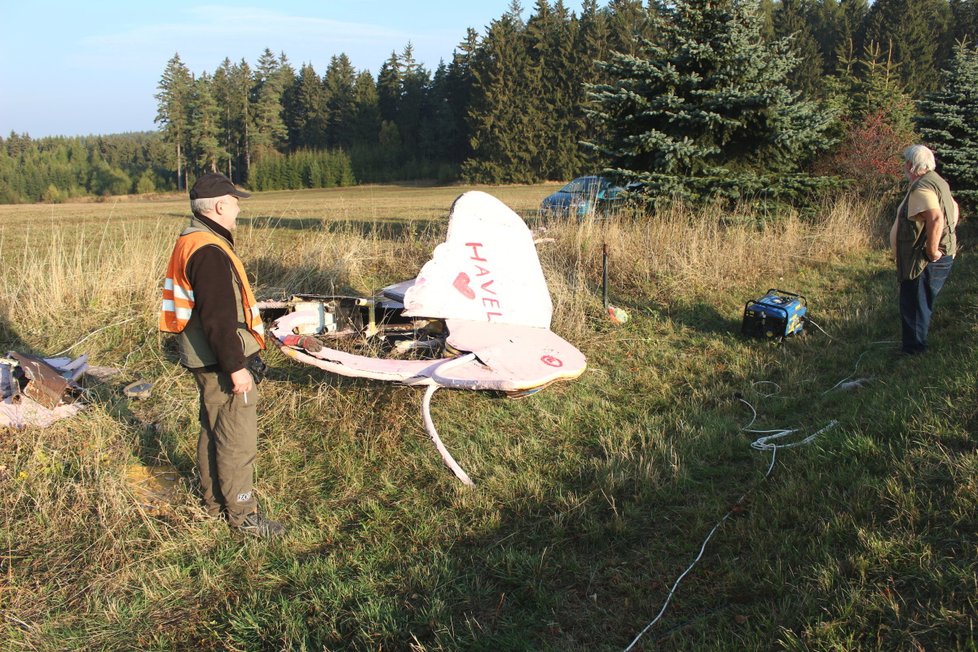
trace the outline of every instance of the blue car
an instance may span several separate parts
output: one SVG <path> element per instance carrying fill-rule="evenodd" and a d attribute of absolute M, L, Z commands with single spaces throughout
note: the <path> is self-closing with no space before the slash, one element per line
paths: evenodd
<path fill-rule="evenodd" d="M 590 214 L 603 215 L 622 198 L 623 189 L 613 185 L 606 179 L 600 176 L 585 176 L 576 178 L 556 192 L 548 196 L 542 201 L 540 210 L 542 215 L 574 217 L 581 220 Z"/>

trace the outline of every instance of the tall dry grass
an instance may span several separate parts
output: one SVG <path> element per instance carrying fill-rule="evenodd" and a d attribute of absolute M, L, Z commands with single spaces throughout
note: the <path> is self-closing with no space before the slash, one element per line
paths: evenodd
<path fill-rule="evenodd" d="M 824 204 L 812 217 L 790 210 L 774 216 L 763 214 L 745 205 L 731 212 L 714 205 L 700 208 L 677 204 L 656 215 L 602 220 L 593 216 L 579 224 L 549 224 L 546 233 L 557 240 L 556 245 L 539 249 L 555 304 L 555 328 L 568 335 L 583 336 L 588 328 L 585 317 L 599 307 L 603 250 L 608 252 L 610 293 L 614 304 L 614 295 L 668 305 L 677 300 L 754 284 L 764 278 L 775 278 L 798 267 L 825 264 L 882 245 L 885 217 L 880 215 L 880 203 L 846 196 Z"/>
<path fill-rule="evenodd" d="M 220 541 L 221 524 L 201 524 L 188 481 L 186 504 L 169 519 L 154 519 L 135 509 L 124 480 L 127 463 L 172 460 L 191 476 L 195 411 L 192 383 L 162 352 L 156 326 L 160 282 L 171 245 L 185 218 L 166 213 L 128 222 L 89 226 L 82 234 L 69 220 L 48 222 L 15 245 L 0 240 L 0 310 L 11 341 L 45 354 L 90 352 L 95 364 L 119 366 L 128 381 L 141 374 L 157 382 L 152 405 L 143 407 L 119 399 L 117 386 L 104 389 L 89 412 L 50 428 L 0 437 L 0 606 L 8 615 L 6 631 L 17 635 L 20 649 L 45 648 L 55 641 L 70 649 L 166 648 L 226 625 L 196 622 L 235 602 L 238 590 L 252 586 L 231 569 L 250 564 L 252 574 L 275 584 L 258 569 L 266 555 Z M 547 225 L 546 235 L 555 240 L 538 248 L 554 302 L 554 329 L 577 344 L 596 337 L 594 319 L 601 311 L 601 256 L 605 244 L 610 255 L 612 298 L 638 307 L 647 301 L 669 303 L 757 281 L 799 264 L 816 265 L 866 251 L 882 242 L 876 205 L 843 198 L 809 219 L 790 212 L 770 220 L 745 208 L 735 213 L 678 206 L 660 215 Z M 363 292 L 414 276 L 444 235 L 442 222 L 414 228 L 386 229 L 367 219 L 350 225 L 326 219 L 302 229 L 270 221 L 266 226 L 241 225 L 236 234 L 237 246 L 263 297 L 292 292 Z M 390 413 L 392 396 L 353 385 L 328 385 L 293 368 L 263 412 L 262 432 L 273 432 L 261 461 L 288 481 L 307 509 L 344 509 L 344 503 L 324 494 L 320 478 L 296 478 L 294 468 L 318 469 L 319 459 L 350 439 L 349 464 L 335 490 L 357 501 L 354 479 L 382 472 L 389 448 L 411 445 Z M 318 421 L 302 428 L 332 438 L 328 445 L 317 439 L 302 440 L 293 432 L 296 413 L 304 403 L 314 403 Z M 312 550 L 320 546 L 319 531 L 308 525 L 297 537 Z M 618 424 L 604 444 L 612 448 L 627 428 Z M 542 491 L 547 479 L 533 476 L 524 481 Z M 282 508 L 295 519 L 300 505 Z M 208 602 L 210 611 L 197 612 L 198 602 Z M 290 467 L 278 458 L 303 460 Z"/>

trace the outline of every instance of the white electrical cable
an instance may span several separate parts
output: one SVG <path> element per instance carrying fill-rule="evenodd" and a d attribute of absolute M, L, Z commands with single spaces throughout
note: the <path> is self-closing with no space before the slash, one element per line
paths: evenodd
<path fill-rule="evenodd" d="M 70 351 L 91 337 L 100 332 L 114 326 L 118 326 L 132 321 L 136 319 L 136 317 L 130 317 L 130 318 L 115 322 L 99 328 L 93 331 L 74 344 L 63 350 L 51 355 L 50 357 L 56 357 L 64 354 Z"/>
<path fill-rule="evenodd" d="M 746 432 L 765 435 L 752 442 L 751 448 L 761 451 L 768 450 L 772 452 L 771 462 L 762 480 L 767 479 L 773 470 L 778 448 L 790 448 L 809 444 L 825 432 L 839 425 L 838 420 L 833 420 L 816 432 L 801 440 L 784 444 L 770 443 L 774 440 L 799 432 L 799 429 L 750 430 L 749 426 L 753 424 L 757 416 L 755 408 L 747 401 L 738 397 L 738 400 L 748 406 L 753 413 L 750 422 L 740 430 Z M 680 583 L 702 557 L 706 546 L 720 526 L 733 514 L 737 506 L 741 504 L 753 488 L 743 494 L 713 528 L 704 540 L 697 556 L 676 580 L 672 586 L 662 607 L 656 616 L 632 641 L 623 652 L 630 652 L 641 638 L 663 615 L 675 591 Z M 770 381 L 760 381 L 754 385 L 772 382 Z"/>
<path fill-rule="evenodd" d="M 832 341 L 836 340 L 830 335 L 821 327 L 815 322 L 809 318 L 805 316 L 804 321 L 805 321 L 813 326 Z"/>

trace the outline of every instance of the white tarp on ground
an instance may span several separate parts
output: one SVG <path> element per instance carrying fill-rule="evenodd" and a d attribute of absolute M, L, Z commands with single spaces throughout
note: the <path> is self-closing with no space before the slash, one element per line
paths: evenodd
<path fill-rule="evenodd" d="M 483 192 L 471 191 L 458 197 L 452 207 L 446 241 L 435 248 L 432 259 L 422 267 L 415 283 L 406 292 L 404 298 L 405 314 L 409 316 L 466 320 L 549 328 L 552 314 L 552 303 L 530 230 L 516 213 L 496 198 Z"/>

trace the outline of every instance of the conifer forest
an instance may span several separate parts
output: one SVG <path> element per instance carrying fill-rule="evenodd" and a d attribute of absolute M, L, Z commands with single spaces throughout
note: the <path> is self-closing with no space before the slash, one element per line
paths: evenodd
<path fill-rule="evenodd" d="M 569 10 L 563 1 L 538 0 L 525 8 L 514 0 L 506 12 L 479 31 L 472 27 L 433 69 L 416 60 L 411 43 L 396 44 L 377 72 L 359 68 L 343 53 L 332 56 L 325 70 L 291 63 L 287 53 L 265 49 L 254 62 L 225 59 L 213 70 L 190 71 L 177 53 L 161 64 L 155 132 L 36 138 L 13 132 L 0 140 L 0 203 L 58 202 L 76 197 L 181 191 L 204 171 L 217 170 L 252 190 L 313 188 L 408 180 L 497 184 L 566 180 L 582 174 L 605 173 L 649 198 L 676 197 L 689 199 L 773 197 L 795 203 L 826 189 L 849 187 L 865 192 L 885 191 L 899 181 L 901 148 L 915 142 L 927 143 L 938 155 L 939 168 L 965 206 L 974 208 L 978 195 L 978 0 L 768 0 L 584 1 L 579 12 Z"/>

